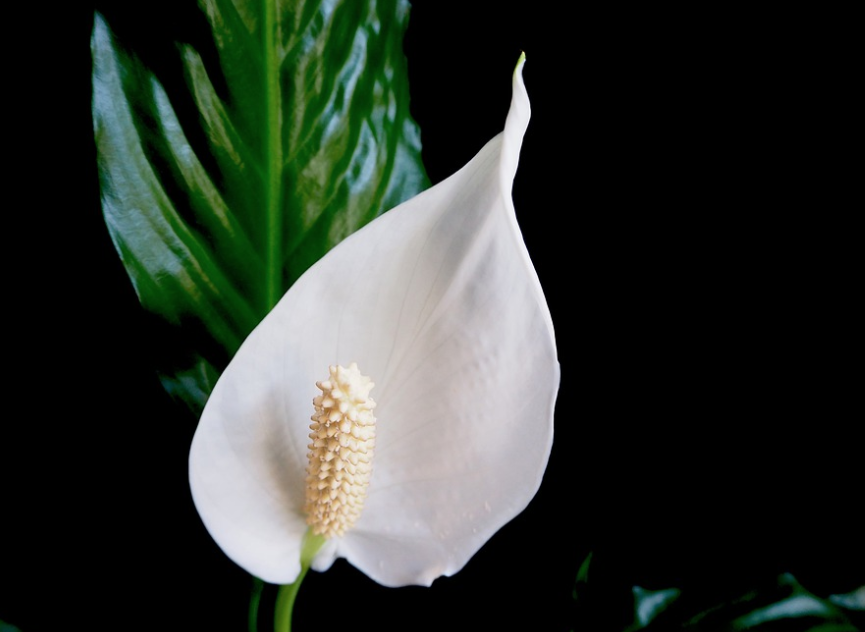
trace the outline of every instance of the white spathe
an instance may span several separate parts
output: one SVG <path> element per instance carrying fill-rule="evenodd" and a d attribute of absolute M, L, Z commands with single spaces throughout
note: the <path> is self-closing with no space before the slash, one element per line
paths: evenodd
<path fill-rule="evenodd" d="M 510 193 L 530 112 L 520 58 L 513 79 L 513 97 L 505 128 L 455 175 L 386 213 L 340 243 L 309 269 L 249 336 L 218 381 L 202 415 L 191 447 L 189 471 L 193 500 L 208 531 L 229 557 L 254 576 L 275 584 L 293 583 L 299 573 L 301 541 L 307 529 L 304 511 L 309 426 L 316 381 L 326 378 L 329 365 L 355 363 L 375 382 L 376 448 L 367 499 L 357 524 L 343 536 L 328 540 L 315 556 L 311 567 L 325 571 L 339 556 L 385 586 L 430 585 L 436 577 L 456 573 L 495 532 L 525 508 L 539 488 L 552 445 L 554 408 L 560 375 L 551 316 L 516 220 Z"/>

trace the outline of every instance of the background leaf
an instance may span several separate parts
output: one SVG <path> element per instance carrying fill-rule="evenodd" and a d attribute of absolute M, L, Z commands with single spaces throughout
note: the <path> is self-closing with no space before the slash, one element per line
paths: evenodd
<path fill-rule="evenodd" d="M 113 240 L 143 306 L 158 318 L 165 356 L 159 368 L 168 391 L 199 412 L 221 370 L 250 331 L 303 272 L 335 244 L 379 214 L 420 191 L 428 184 L 421 162 L 419 132 L 410 116 L 406 65 L 402 45 L 409 9 L 406 1 L 325 3 L 236 0 L 201 0 L 211 30 L 213 49 L 202 52 L 187 43 L 179 46 L 185 84 L 170 91 L 134 53 L 124 49 L 101 14 L 96 16 L 92 39 L 93 71 L 93 113 L 103 212 Z"/>
<path fill-rule="evenodd" d="M 851 610 L 833 604 L 831 597 L 821 598 L 805 589 L 792 574 L 784 573 L 770 581 L 754 582 L 751 590 L 733 595 L 727 600 L 694 610 L 695 605 L 700 600 L 676 599 L 679 591 L 646 591 L 638 587 L 634 588 L 637 625 L 629 630 L 692 630 L 696 632 L 706 632 L 718 630 L 742 631 L 747 630 L 789 632 L 859 632 L 862 619 Z M 644 607 L 658 595 L 666 592 L 672 595 L 672 602 L 662 609 L 652 611 L 649 618 L 640 615 Z"/>
<path fill-rule="evenodd" d="M 631 586 L 630 591 L 617 583 L 583 581 L 578 575 L 577 585 L 583 584 L 582 590 L 575 594 L 576 606 L 572 630 L 588 629 L 621 632 L 662 632 L 666 631 L 717 632 L 752 631 L 761 632 L 860 632 L 865 621 L 863 614 L 865 585 L 848 594 L 819 596 L 805 588 L 790 572 L 771 577 L 755 576 L 744 573 L 737 577 L 724 576 L 713 586 L 709 583 L 688 586 L 683 590 L 675 586 L 662 589 L 648 589 L 638 585 Z M 617 622 L 625 609 L 610 607 L 614 603 L 623 604 L 626 591 L 631 593 L 631 616 L 628 622 Z"/>

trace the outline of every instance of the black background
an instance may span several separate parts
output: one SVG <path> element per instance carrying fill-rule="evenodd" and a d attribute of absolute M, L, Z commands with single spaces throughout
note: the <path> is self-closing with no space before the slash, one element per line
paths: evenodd
<path fill-rule="evenodd" d="M 679 586 L 719 598 L 761 577 L 790 571 L 814 592 L 841 592 L 865 584 L 865 541 L 860 520 L 862 481 L 861 316 L 853 301 L 861 291 L 861 236 L 852 221 L 861 211 L 861 142 L 853 142 L 855 68 L 849 16 L 765 11 L 554 10 L 545 2 L 505 10 L 497 3 L 415 1 L 406 40 L 413 113 L 421 128 L 427 172 L 436 183 L 467 162 L 504 125 L 513 68 L 521 49 L 528 55 L 524 74 L 533 110 L 514 190 L 518 218 L 553 314 L 562 369 L 553 451 L 541 490 L 526 511 L 496 534 L 460 573 L 426 588 L 383 589 L 344 562 L 305 579 L 296 610 L 296 630 L 350 630 L 352 615 L 377 630 L 473 630 L 516 629 L 562 632 L 594 618 L 590 630 L 620 630 L 628 614 L 629 586 Z M 186 460 L 194 424 L 163 392 L 153 370 L 155 341 L 101 220 L 89 105 L 89 38 L 94 8 L 104 11 L 156 68 L 171 66 L 172 40 L 206 37 L 193 2 L 131 1 L 75 4 L 13 19 L 6 26 L 27 41 L 6 58 L 7 151 L 5 212 L 6 413 L 3 420 L 0 520 L 0 616 L 29 632 L 49 630 L 244 630 L 249 578 L 222 554 L 199 522 L 187 489 Z M 577 569 L 590 550 L 599 614 L 579 613 L 570 596 Z"/>

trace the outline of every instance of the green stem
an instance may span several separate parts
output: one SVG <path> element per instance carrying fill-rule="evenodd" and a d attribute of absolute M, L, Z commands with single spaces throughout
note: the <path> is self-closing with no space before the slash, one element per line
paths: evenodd
<path fill-rule="evenodd" d="M 308 570 L 308 566 L 302 566 L 301 571 L 294 583 L 286 585 L 280 586 L 276 599 L 274 619 L 274 632 L 290 632 L 293 609 L 294 604 L 300 585 Z"/>
<path fill-rule="evenodd" d="M 264 582 L 260 579 L 256 577 L 253 577 L 253 586 L 251 591 L 248 618 L 248 628 L 249 632 L 258 632 L 258 619 L 259 607 L 264 586 Z"/>
<path fill-rule="evenodd" d="M 301 584 L 310 566 L 312 559 L 324 543 L 325 537 L 318 535 L 314 535 L 308 531 L 304 537 L 301 550 L 301 570 L 295 581 L 291 584 L 280 586 L 275 603 L 274 624 L 274 632 L 291 632 L 291 625 L 294 603 Z"/>

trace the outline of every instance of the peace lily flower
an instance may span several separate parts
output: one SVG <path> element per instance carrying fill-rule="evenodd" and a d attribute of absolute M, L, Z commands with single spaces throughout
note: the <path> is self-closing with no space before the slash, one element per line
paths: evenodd
<path fill-rule="evenodd" d="M 250 573 L 272 584 L 290 584 L 310 567 L 324 571 L 340 556 L 384 586 L 430 585 L 438 576 L 455 574 L 494 533 L 526 507 L 540 485 L 551 447 L 559 371 L 551 316 L 516 220 L 510 191 L 531 109 L 522 76 L 523 56 L 513 76 L 513 97 L 505 128 L 455 175 L 386 213 L 341 242 L 305 273 L 245 341 L 213 389 L 192 442 L 189 475 L 194 502 L 207 529 L 228 556 Z"/>

